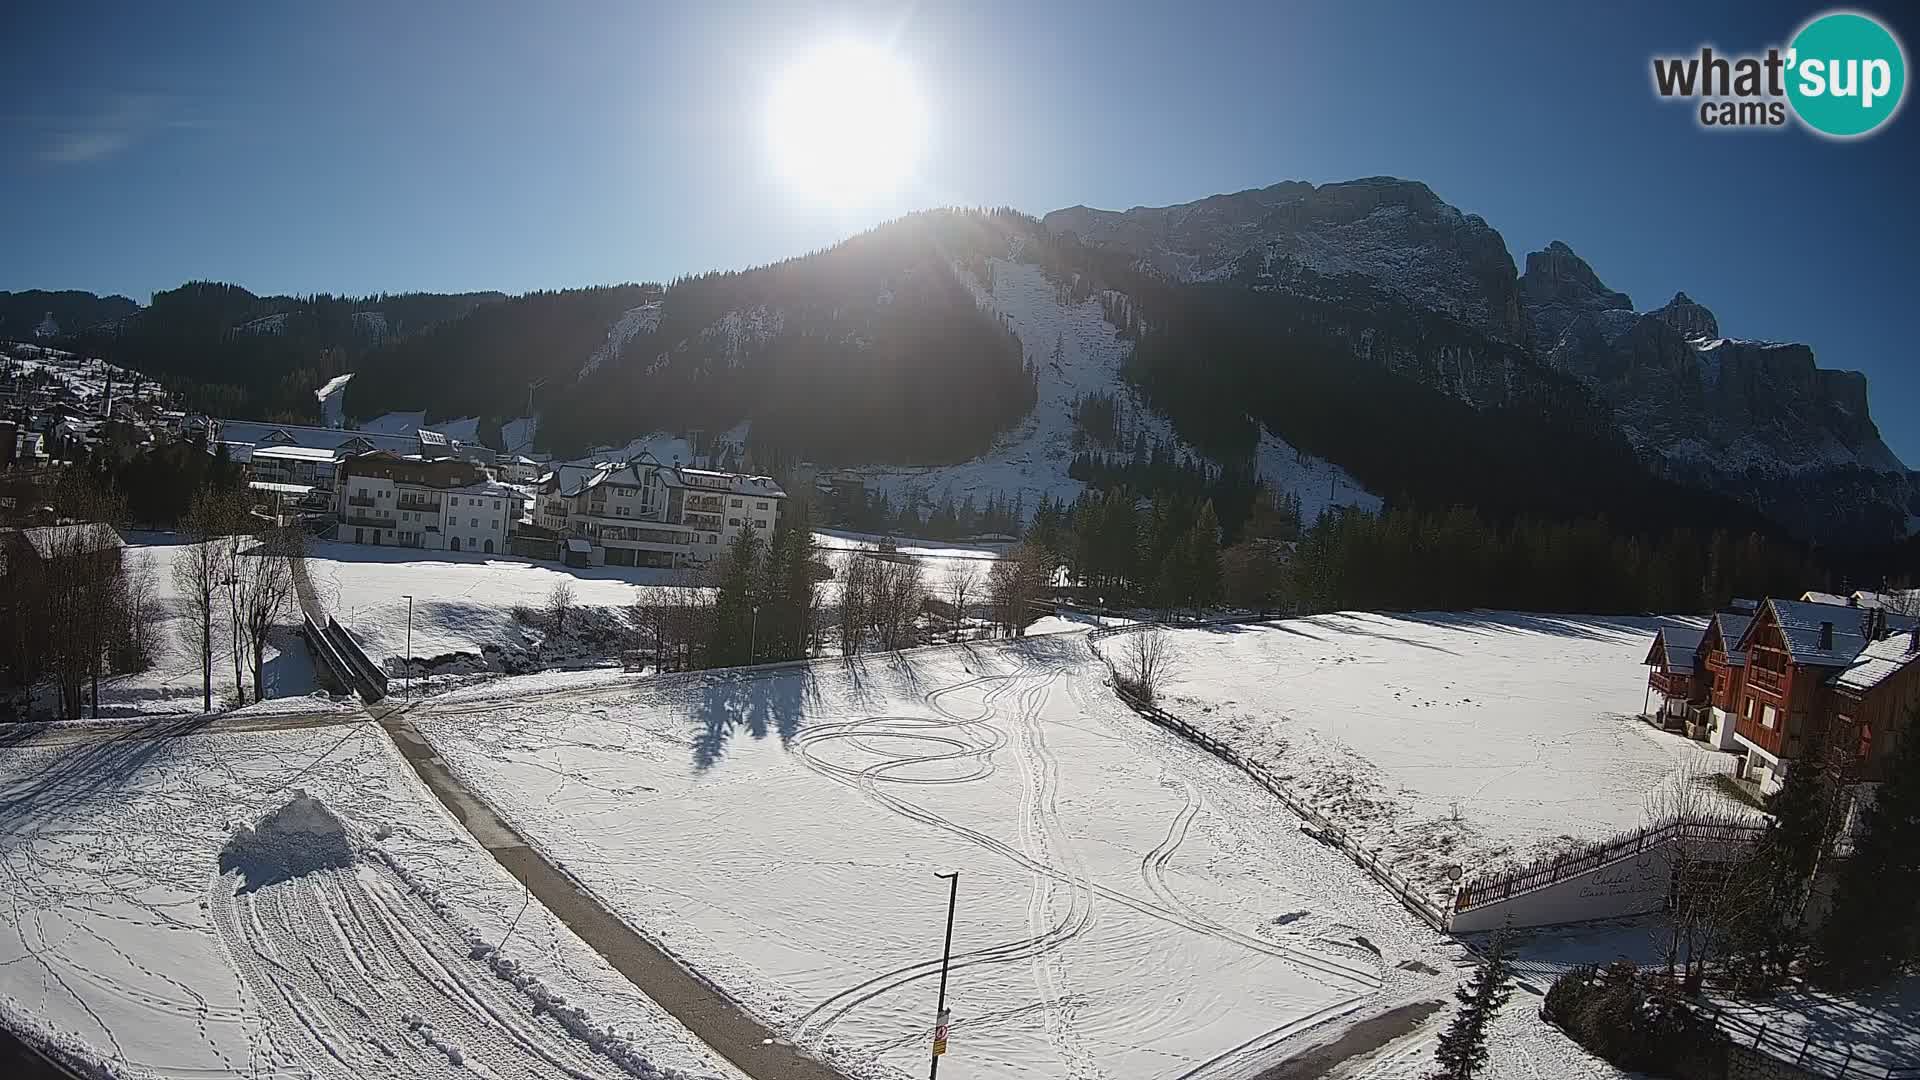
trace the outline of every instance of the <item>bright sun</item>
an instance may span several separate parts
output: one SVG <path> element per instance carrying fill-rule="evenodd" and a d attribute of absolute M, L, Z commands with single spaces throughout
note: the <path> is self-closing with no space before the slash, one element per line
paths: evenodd
<path fill-rule="evenodd" d="M 925 133 L 923 106 L 910 71 L 898 58 L 881 49 L 856 42 L 841 42 L 819 48 L 797 59 L 776 81 L 768 115 L 770 144 L 774 162 L 787 181 L 809 196 L 845 206 L 892 192 L 910 176 L 918 162 Z"/>

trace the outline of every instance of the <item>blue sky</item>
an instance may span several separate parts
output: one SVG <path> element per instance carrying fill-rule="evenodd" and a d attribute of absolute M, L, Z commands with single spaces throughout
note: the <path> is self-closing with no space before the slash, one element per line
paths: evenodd
<path fill-rule="evenodd" d="M 1686 106 L 1655 101 L 1647 69 L 1651 54 L 1780 45 L 1819 5 L 1393 5 L 1365 3 L 803 3 L 769 4 L 7 4 L 0 29 L 0 289 L 71 288 L 145 296 L 193 277 L 238 282 L 258 292 L 532 289 L 658 278 L 786 258 L 922 205 L 1011 205 L 1036 213 L 1077 203 L 1116 208 L 1172 202 L 1294 178 L 1321 182 L 1383 173 L 1414 178 L 1501 229 L 1515 258 L 1562 238 L 1644 309 L 1682 290 L 1714 310 L 1728 334 L 1808 341 L 1824 366 L 1866 370 L 1882 434 L 1909 464 L 1920 464 L 1920 372 L 1912 360 L 1920 121 L 1911 106 L 1872 139 L 1841 144 L 1798 132 L 1731 134 L 1700 131 Z M 822 205 L 788 188 L 769 159 L 762 118 L 772 79 L 795 54 L 824 38 L 849 35 L 889 42 L 913 69 L 927 103 L 929 140 L 913 181 L 889 196 L 852 207 Z M 1913 51 L 1920 18 L 1891 3 L 1863 8 L 1888 19 Z"/>

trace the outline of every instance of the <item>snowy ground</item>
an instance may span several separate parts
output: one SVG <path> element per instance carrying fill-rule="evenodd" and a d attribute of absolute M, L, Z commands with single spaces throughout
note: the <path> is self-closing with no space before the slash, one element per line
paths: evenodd
<path fill-rule="evenodd" d="M 1349 612 L 1259 625 L 1173 630 L 1183 665 L 1162 693 L 1169 711 L 1266 762 L 1304 797 L 1441 900 L 1451 896 L 1452 877 L 1579 841 L 1605 837 L 1644 824 L 1647 794 L 1686 768 L 1728 771 L 1732 758 L 1638 721 L 1647 681 L 1641 661 L 1661 620 L 1503 613 L 1374 614 Z"/>
<path fill-rule="evenodd" d="M 0 1020 L 17 1032 L 123 1074 L 186 1078 L 271 1077 L 647 1077 L 655 1066 L 711 1076 L 737 1077 L 537 905 L 524 905 L 524 892 L 428 795 L 377 727 L 336 724 L 322 727 L 156 736 L 154 727 L 111 734 L 60 728 L 0 744 Z M 306 805 L 261 823 L 302 791 L 327 809 Z M 254 845 L 228 843 L 237 826 L 258 824 Z"/>
<path fill-rule="evenodd" d="M 579 606 L 625 607 L 645 595 L 645 587 L 674 580 L 672 571 L 619 567 L 574 568 L 500 555 L 413 551 L 407 549 L 336 543 L 314 543 L 307 564 L 324 605 L 351 631 L 376 661 L 407 656 L 408 594 L 413 596 L 412 655 L 423 660 L 455 654 L 479 654 L 488 647 L 510 651 L 528 648 L 533 638 L 512 616 L 515 605 L 541 609 L 557 583 L 570 583 Z"/>
<path fill-rule="evenodd" d="M 540 676 L 502 681 L 428 700 L 412 718 L 460 779 L 632 925 L 654 937 L 773 1026 L 860 1078 L 910 1076 L 924 1066 L 946 894 L 934 871 L 962 872 L 951 1002 L 954 1050 L 941 1070 L 952 1077 L 1244 1075 L 1377 1009 L 1445 994 L 1457 951 L 1418 925 L 1352 864 L 1304 837 L 1274 800 L 1235 771 L 1131 715 L 1104 688 L 1079 634 L 1008 645 L 934 649 L 758 673 L 629 678 Z"/>
<path fill-rule="evenodd" d="M 123 400 L 133 391 L 135 380 L 139 382 L 140 400 L 165 404 L 168 396 L 156 381 L 97 358 L 83 357 L 73 353 L 31 344 L 10 344 L 4 349 L 12 359 L 0 359 L 0 374 L 10 365 L 23 377 L 38 371 L 48 372 L 57 382 L 63 383 L 84 400 L 93 401 L 101 396 L 110 382 L 113 387 L 116 399 Z"/>

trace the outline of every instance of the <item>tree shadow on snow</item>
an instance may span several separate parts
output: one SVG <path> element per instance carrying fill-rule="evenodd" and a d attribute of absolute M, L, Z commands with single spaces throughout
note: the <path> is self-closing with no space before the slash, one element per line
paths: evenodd
<path fill-rule="evenodd" d="M 172 750 L 171 737 L 199 732 L 214 719 L 210 714 L 120 727 L 96 740 L 57 746 L 45 767 L 28 778 L 0 791 L 0 835 L 23 834 L 37 825 L 58 818 L 63 811 L 121 787 Z"/>
<path fill-rule="evenodd" d="M 743 730 L 754 739 L 764 739 L 771 732 L 776 733 L 784 747 L 799 729 L 808 703 L 819 700 L 811 668 L 781 670 L 743 679 L 740 675 L 719 676 L 707 680 L 694 706 L 700 726 L 693 739 L 692 762 L 696 772 L 704 772 L 720 764 L 735 733 Z"/>

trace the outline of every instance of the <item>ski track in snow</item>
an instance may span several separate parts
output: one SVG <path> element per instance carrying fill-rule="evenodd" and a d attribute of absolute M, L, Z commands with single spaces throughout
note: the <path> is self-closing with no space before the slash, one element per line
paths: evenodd
<path fill-rule="evenodd" d="M 1088 745 L 1125 746 L 1163 738 L 1115 705 L 1078 658 L 1052 643 L 1009 665 L 992 661 L 995 650 L 958 649 L 938 658 L 908 699 L 881 693 L 856 677 L 854 699 L 875 707 L 836 714 L 826 702 L 787 738 L 788 770 L 831 782 L 882 813 L 907 844 L 945 852 L 939 864 L 964 868 L 962 933 L 956 940 L 950 975 L 957 990 L 954 1039 L 968 1046 L 986 1075 L 1227 1077 L 1272 1060 L 1285 1040 L 1368 1006 L 1401 973 L 1334 937 L 1338 922 L 1277 936 L 1256 928 L 1266 903 L 1237 893 L 1269 873 L 1217 867 L 1245 809 L 1221 802 L 1216 790 L 1148 764 L 1143 791 L 1171 794 L 1172 801 L 1130 809 L 1123 840 L 1090 825 Z M 552 858 L 574 870 L 630 921 L 664 940 L 692 965 L 774 1021 L 789 1039 L 830 1056 L 849 1076 L 892 1076 L 899 1060 L 925 1047 L 939 952 L 866 948 L 864 956 L 833 959 L 839 918 L 771 880 L 759 884 L 799 921 L 787 923 L 746 895 L 710 895 L 697 873 L 666 882 L 619 848 L 623 832 L 665 840 L 675 824 L 641 807 L 680 802 L 670 785 L 676 747 L 643 716 L 619 720 L 620 697 L 647 694 L 653 718 L 737 693 L 780 693 L 755 679 L 671 676 L 659 686 L 584 686 L 577 697 L 548 693 L 537 705 L 499 687 L 428 702 L 415 721 L 474 790 L 499 791 L 506 776 L 486 771 L 475 756 L 511 771 L 532 767 L 558 786 L 515 785 L 541 808 L 537 822 L 510 803 L 500 806 Z M 681 898 L 748 922 L 755 942 L 718 962 L 701 944 L 716 923 L 660 914 Z M 743 818 L 748 827 L 774 828 L 800 810 L 785 801 L 804 782 L 763 763 L 743 767 L 766 798 Z M 817 986 L 830 971 L 855 976 L 818 992 L 738 981 L 741 975 L 796 948 L 813 957 L 799 984 Z M 853 925 L 884 925 L 892 912 L 879 878 L 856 872 L 844 903 L 862 903 Z M 1263 1023 L 1212 1015 L 1255 986 L 1287 1003 Z M 781 869 L 712 835 L 699 846 L 717 867 Z M 816 870 L 840 866 L 856 850 L 869 860 L 888 857 L 849 837 L 846 850 L 808 848 L 802 859 Z M 1203 953 L 1211 959 L 1195 993 L 1156 988 Z M 1298 888 L 1321 879 L 1303 867 L 1285 866 L 1278 877 Z M 909 839 L 932 830 L 962 848 Z M 685 868 L 685 860 L 656 845 L 651 856 Z M 767 993 L 799 1007 L 768 1014 Z M 1211 1041 L 1191 1035 L 1196 1025 L 1219 1025 Z M 581 839 L 554 848 L 556 827 Z"/>

